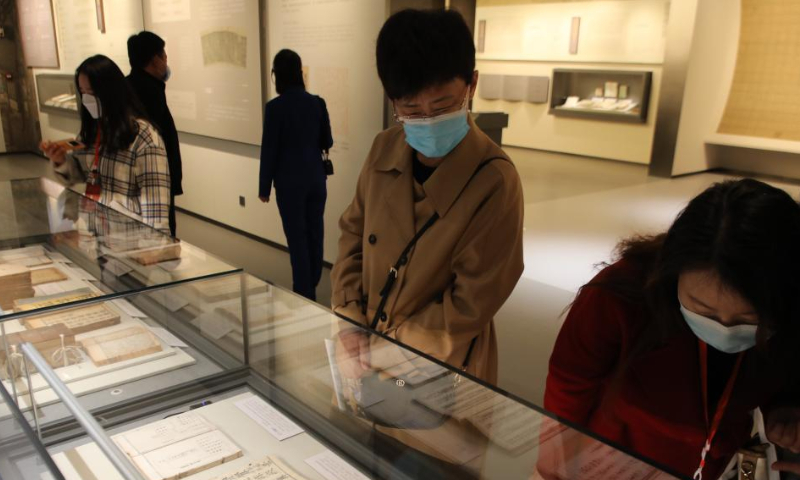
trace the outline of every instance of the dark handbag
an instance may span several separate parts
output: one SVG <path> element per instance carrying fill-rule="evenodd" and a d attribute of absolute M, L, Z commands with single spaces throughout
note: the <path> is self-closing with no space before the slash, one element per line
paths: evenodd
<path fill-rule="evenodd" d="M 334 174 L 334 169 L 332 161 L 329 157 L 328 151 L 322 151 L 322 160 L 326 176 L 330 176 Z"/>

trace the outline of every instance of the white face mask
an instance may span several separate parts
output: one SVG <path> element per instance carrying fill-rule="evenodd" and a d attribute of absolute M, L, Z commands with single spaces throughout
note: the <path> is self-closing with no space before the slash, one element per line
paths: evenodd
<path fill-rule="evenodd" d="M 690 311 L 681 304 L 680 309 L 685 320 L 691 329 L 698 338 L 714 348 L 718 350 L 729 354 L 742 352 L 756 346 L 756 337 L 757 325 L 739 325 L 727 327 L 719 322 Z"/>
<path fill-rule="evenodd" d="M 84 107 L 88 112 L 93 119 L 99 119 L 101 110 L 99 100 L 93 95 L 84 93 L 81 97 L 82 103 Z"/>

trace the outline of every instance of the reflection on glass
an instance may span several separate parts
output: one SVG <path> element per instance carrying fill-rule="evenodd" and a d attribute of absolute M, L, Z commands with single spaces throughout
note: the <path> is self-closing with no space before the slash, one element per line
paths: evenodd
<path fill-rule="evenodd" d="M 485 478 L 604 479 L 608 478 L 645 479 L 667 479 L 673 477 L 646 463 L 556 421 L 498 391 L 470 379 L 455 369 L 443 366 L 388 339 L 343 320 L 318 307 L 291 308 L 298 297 L 274 287 L 262 311 L 270 332 L 268 341 L 250 345 L 251 366 L 304 406 L 296 414 L 321 415 L 333 424 L 344 438 L 336 443 L 357 442 L 372 460 L 368 468 L 376 478 Z M 279 320 L 275 315 L 276 311 L 284 314 Z"/>
<path fill-rule="evenodd" d="M 116 293 L 137 291 L 239 270 L 191 245 L 163 234 L 109 207 L 97 203 L 47 179 L 31 179 L 0 183 L 0 318 L 15 316 L 17 312 L 47 311 L 61 305 L 85 302 L 92 298 Z"/>

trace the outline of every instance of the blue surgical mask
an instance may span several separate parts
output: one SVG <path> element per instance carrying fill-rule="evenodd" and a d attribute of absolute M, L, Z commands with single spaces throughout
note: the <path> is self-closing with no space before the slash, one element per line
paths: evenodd
<path fill-rule="evenodd" d="M 167 66 L 165 72 L 163 79 L 164 82 L 166 82 L 170 79 L 172 74 L 171 69 L 169 66 Z"/>
<path fill-rule="evenodd" d="M 750 349 L 756 345 L 756 337 L 757 325 L 739 325 L 728 327 L 715 320 L 700 315 L 688 310 L 681 304 L 680 309 L 685 320 L 691 329 L 698 338 L 714 348 L 720 351 L 731 354 L 741 352 Z"/>
<path fill-rule="evenodd" d="M 440 158 L 445 156 L 453 150 L 465 137 L 470 129 L 467 119 L 467 104 L 468 92 L 463 104 L 459 111 L 428 118 L 407 118 L 399 117 L 398 120 L 402 122 L 406 137 L 406 141 L 413 149 L 429 158 Z"/>

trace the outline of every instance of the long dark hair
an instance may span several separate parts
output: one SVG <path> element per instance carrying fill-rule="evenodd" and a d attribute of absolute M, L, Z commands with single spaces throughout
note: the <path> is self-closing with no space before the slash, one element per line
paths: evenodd
<path fill-rule="evenodd" d="M 80 74 L 86 75 L 94 95 L 100 103 L 100 116 L 98 120 L 93 119 L 85 108 L 81 108 L 81 123 L 80 138 L 88 145 L 93 145 L 97 134 L 97 127 L 101 127 L 101 153 L 111 153 L 128 148 L 135 139 L 138 133 L 138 128 L 137 118 L 145 118 L 142 107 L 127 82 L 121 70 L 111 59 L 103 55 L 95 55 L 84 60 L 76 70 L 74 79 L 77 92 L 81 92 L 78 79 Z"/>
<path fill-rule="evenodd" d="M 650 319 L 632 349 L 628 363 L 640 355 L 662 344 L 682 329 L 688 328 L 680 315 L 677 288 L 679 275 L 686 271 L 707 269 L 716 273 L 723 284 L 750 302 L 758 314 L 759 322 L 757 337 L 759 350 L 778 362 L 792 357 L 800 339 L 800 206 L 784 191 L 752 179 L 716 183 L 693 199 L 681 213 L 667 232 L 658 236 L 632 238 L 618 245 L 618 258 L 639 268 L 642 274 L 639 278 L 608 277 L 604 280 L 586 285 L 610 289 L 630 301 L 643 303 Z"/>
<path fill-rule="evenodd" d="M 294 51 L 287 49 L 283 49 L 276 54 L 273 61 L 272 71 L 275 76 L 276 93 L 281 94 L 293 87 L 299 87 L 305 90 L 305 85 L 302 70 L 302 62 L 300 56 Z"/>

